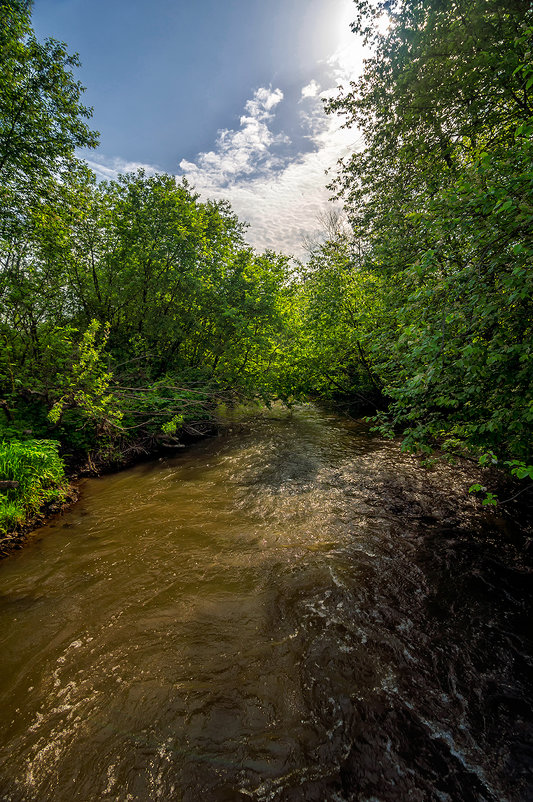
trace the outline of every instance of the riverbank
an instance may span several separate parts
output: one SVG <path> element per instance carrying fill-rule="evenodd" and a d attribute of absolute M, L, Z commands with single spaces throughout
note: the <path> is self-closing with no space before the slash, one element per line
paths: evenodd
<path fill-rule="evenodd" d="M 13 532 L 6 535 L 0 536 L 0 560 L 10 556 L 13 552 L 23 548 L 32 532 L 37 530 L 65 512 L 78 500 L 80 495 L 78 481 L 72 480 L 68 485 L 61 500 L 48 503 L 39 509 L 39 511 L 32 515 L 23 523 L 19 524 Z"/>
<path fill-rule="evenodd" d="M 134 466 L 157 459 L 163 455 L 174 454 L 209 436 L 213 436 L 220 429 L 220 424 L 212 421 L 203 421 L 194 426 L 190 426 L 180 431 L 178 436 L 132 442 L 125 449 L 108 452 L 98 452 L 78 455 L 62 461 L 60 474 L 56 469 L 56 477 L 51 478 L 47 490 L 55 496 L 50 500 L 29 508 L 23 520 L 18 520 L 9 531 L 0 534 L 0 560 L 23 547 L 32 533 L 64 513 L 80 498 L 80 482 L 86 478 L 102 476 L 123 471 Z M 6 495 L 0 497 L 0 501 L 13 499 L 20 484 L 14 475 L 8 474 L 15 488 L 4 491 Z M 56 441 L 28 441 L 42 444 Z"/>

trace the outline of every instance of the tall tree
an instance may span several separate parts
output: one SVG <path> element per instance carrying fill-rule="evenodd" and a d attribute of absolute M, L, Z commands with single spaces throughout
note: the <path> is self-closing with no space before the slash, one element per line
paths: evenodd
<path fill-rule="evenodd" d="M 336 183 L 358 241 L 362 242 L 366 268 L 381 278 L 383 303 L 388 312 L 376 328 L 369 347 L 376 372 L 382 377 L 389 398 L 392 421 L 404 429 L 407 444 L 424 446 L 436 440 L 454 449 L 464 447 L 527 459 L 531 456 L 532 392 L 532 276 L 528 266 L 533 255 L 532 138 L 533 129 L 531 53 L 533 9 L 523 0 L 450 0 L 414 0 L 372 3 L 360 0 L 354 29 L 372 41 L 375 51 L 360 80 L 329 103 L 329 111 L 344 114 L 348 125 L 357 125 L 364 133 L 365 147 L 345 161 Z M 380 36 L 374 25 L 375 17 L 387 13 L 391 24 L 387 33 Z"/>
<path fill-rule="evenodd" d="M 91 116 L 91 110 L 81 103 L 82 87 L 72 74 L 72 69 L 79 65 L 78 57 L 68 53 L 64 44 L 50 38 L 40 43 L 32 31 L 29 4 L 18 0 L 1 0 L 0 9 L 0 236 L 8 237 L 24 217 L 24 208 L 46 190 L 45 185 L 57 175 L 65 161 L 72 158 L 76 147 L 94 147 L 97 143 L 97 136 L 84 121 Z"/>

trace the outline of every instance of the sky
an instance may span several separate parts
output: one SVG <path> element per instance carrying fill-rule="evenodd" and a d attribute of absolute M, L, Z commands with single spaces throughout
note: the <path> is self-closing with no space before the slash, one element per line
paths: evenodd
<path fill-rule="evenodd" d="M 100 132 L 99 149 L 81 153 L 101 179 L 142 167 L 149 173 L 162 171 L 187 178 L 203 199 L 228 199 L 240 219 L 249 223 L 246 239 L 259 251 L 269 248 L 302 258 L 306 243 L 321 231 L 320 215 L 332 208 L 326 184 L 333 176 L 338 159 L 362 145 L 358 130 L 341 128 L 341 118 L 323 113 L 323 98 L 334 95 L 339 84 L 346 86 L 361 73 L 364 50 L 349 26 L 355 15 L 352 0 L 151 0 L 33 0 L 33 26 L 39 38 L 53 37 L 66 43 L 70 52 L 79 52 L 82 64 L 75 74 L 85 87 L 84 103 L 94 108 L 91 126 Z"/>

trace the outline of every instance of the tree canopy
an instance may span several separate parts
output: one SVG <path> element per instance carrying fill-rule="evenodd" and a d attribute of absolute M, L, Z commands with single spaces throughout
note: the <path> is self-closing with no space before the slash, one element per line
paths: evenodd
<path fill-rule="evenodd" d="M 0 227 L 5 236 L 14 225 L 21 222 L 24 206 L 33 199 L 46 191 L 45 183 L 55 177 L 73 156 L 76 147 L 94 147 L 97 143 L 97 137 L 84 120 L 90 118 L 92 111 L 81 103 L 83 88 L 72 74 L 72 68 L 80 64 L 77 55 L 70 55 L 63 43 L 53 39 L 38 42 L 31 27 L 29 4 L 15 0 L 3 0 L 0 4 L 0 151 Z"/>
<path fill-rule="evenodd" d="M 412 0 L 405 2 L 358 2 L 355 29 L 372 41 L 374 51 L 360 80 L 328 103 L 328 112 L 344 114 L 347 125 L 359 126 L 364 135 L 364 147 L 343 162 L 334 187 L 343 201 L 366 269 L 379 280 L 379 302 L 386 310 L 371 333 L 363 335 L 373 366 L 389 399 L 389 420 L 404 431 L 406 445 L 426 447 L 437 441 L 453 450 L 470 449 L 518 459 L 531 458 L 532 390 L 532 288 L 531 259 L 533 254 L 532 141 L 533 126 L 531 49 L 533 16 L 529 2 L 511 2 Z M 390 19 L 389 31 L 380 36 L 372 22 L 384 12 Z"/>

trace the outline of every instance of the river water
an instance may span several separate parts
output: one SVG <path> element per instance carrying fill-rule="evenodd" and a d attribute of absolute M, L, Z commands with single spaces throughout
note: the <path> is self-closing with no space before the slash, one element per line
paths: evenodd
<path fill-rule="evenodd" d="M 466 477 L 443 466 L 428 473 L 394 444 L 369 435 L 366 426 L 305 405 L 293 412 L 273 409 L 182 452 L 111 476 L 86 481 L 76 507 L 36 533 L 27 547 L 0 564 L 0 798 L 8 802 L 170 800 L 220 802 L 234 801 L 401 802 L 523 801 L 533 799 L 531 663 L 527 609 L 528 573 L 523 549 L 494 513 L 481 519 L 473 501 L 463 501 Z"/>

